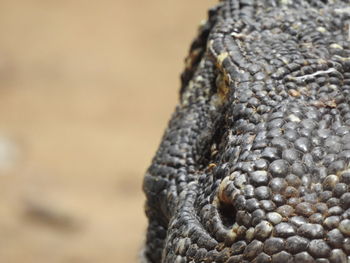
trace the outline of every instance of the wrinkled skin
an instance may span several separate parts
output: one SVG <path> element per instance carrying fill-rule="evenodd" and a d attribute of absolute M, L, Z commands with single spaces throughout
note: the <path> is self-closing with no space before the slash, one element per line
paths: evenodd
<path fill-rule="evenodd" d="M 224 0 L 209 12 L 209 18 L 192 44 L 182 79 L 180 101 L 165 133 L 160 146 L 144 178 L 144 191 L 147 197 L 146 208 L 149 224 L 143 259 L 147 262 L 216 262 L 241 263 L 256 262 L 289 263 L 294 262 L 341 263 L 350 262 L 350 46 L 349 38 L 350 5 L 347 1 L 289 0 Z"/>

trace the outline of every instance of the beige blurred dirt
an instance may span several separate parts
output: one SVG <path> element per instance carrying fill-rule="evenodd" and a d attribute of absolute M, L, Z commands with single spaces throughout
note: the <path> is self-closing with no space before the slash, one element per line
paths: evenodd
<path fill-rule="evenodd" d="M 42 263 L 137 262 L 146 227 L 146 221 L 143 211 L 142 177 L 154 154 L 178 97 L 179 77 L 190 42 L 195 35 L 200 20 L 206 18 L 206 9 L 216 3 L 212 0 L 160 0 L 140 1 L 112 0 L 89 1 L 83 0 L 1 0 L 0 11 L 0 263 Z"/>

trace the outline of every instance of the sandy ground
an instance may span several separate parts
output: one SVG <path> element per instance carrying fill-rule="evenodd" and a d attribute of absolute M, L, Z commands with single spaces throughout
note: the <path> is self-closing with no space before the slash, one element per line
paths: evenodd
<path fill-rule="evenodd" d="M 210 0 L 158 0 L 140 1 L 112 0 L 89 1 L 83 0 L 2 0 L 0 11 L 0 263 L 44 263 L 137 262 L 146 226 L 146 219 L 143 212 L 144 197 L 141 188 L 143 175 L 155 152 L 164 129 L 178 99 L 179 75 L 183 67 L 183 60 L 200 21 L 206 17 L 206 9 L 217 1 Z"/>

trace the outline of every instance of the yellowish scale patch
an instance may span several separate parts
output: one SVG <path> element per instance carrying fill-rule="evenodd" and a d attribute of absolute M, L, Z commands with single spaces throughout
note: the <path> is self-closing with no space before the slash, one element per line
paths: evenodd
<path fill-rule="evenodd" d="M 219 75 L 218 76 L 216 80 L 217 89 L 219 97 L 223 102 L 226 98 L 229 91 L 228 85 L 229 81 L 227 74 L 223 73 Z"/>
<path fill-rule="evenodd" d="M 228 198 L 224 192 L 226 188 L 227 187 L 230 180 L 229 176 L 225 177 L 221 183 L 220 182 L 218 194 L 219 199 L 221 202 L 229 204 L 230 202 L 229 198 Z"/>
<path fill-rule="evenodd" d="M 219 74 L 216 80 L 217 92 L 221 101 L 221 103 L 225 100 L 229 91 L 229 86 L 230 80 L 229 76 L 225 70 L 222 65 L 223 61 L 229 56 L 229 53 L 227 52 L 222 52 L 224 53 L 220 53 L 217 57 L 217 66 L 221 72 L 221 74 Z"/>
<path fill-rule="evenodd" d="M 219 66 L 221 67 L 224 60 L 225 59 L 228 57 L 229 53 L 228 52 L 224 52 L 220 54 L 217 56 L 218 63 L 219 61 Z"/>
<path fill-rule="evenodd" d="M 211 170 L 217 166 L 215 163 L 211 163 L 208 165 L 208 169 Z"/>
<path fill-rule="evenodd" d="M 342 49 L 344 48 L 340 45 L 336 43 L 334 43 L 330 45 L 331 48 L 338 49 Z"/>
<path fill-rule="evenodd" d="M 331 108 L 336 108 L 337 106 L 337 105 L 334 99 L 332 100 L 328 100 L 324 102 L 326 106 L 330 107 Z"/>
<path fill-rule="evenodd" d="M 288 94 L 294 97 L 299 97 L 301 95 L 300 92 L 294 89 L 290 89 L 288 93 L 290 93 Z"/>
<path fill-rule="evenodd" d="M 201 48 L 196 48 L 198 49 L 194 49 L 186 58 L 185 61 L 185 65 L 186 69 L 190 70 L 191 69 L 192 69 L 195 59 L 197 59 L 200 54 L 202 50 Z"/>
<path fill-rule="evenodd" d="M 320 64 L 327 64 L 327 61 L 321 58 L 320 60 L 319 58 L 317 62 Z"/>
<path fill-rule="evenodd" d="M 292 3 L 292 1 L 290 0 L 280 0 L 280 4 L 283 5 L 288 5 Z"/>
<path fill-rule="evenodd" d="M 233 32 L 232 34 L 231 32 L 231 36 L 238 39 L 243 39 L 247 38 L 247 35 L 240 33 Z"/>
<path fill-rule="evenodd" d="M 181 104 L 183 106 L 187 106 L 189 104 L 189 100 L 191 93 L 191 92 L 194 88 L 194 84 L 192 80 L 188 83 L 188 84 L 185 91 L 182 95 Z"/>
<path fill-rule="evenodd" d="M 340 60 L 345 62 L 350 60 L 350 57 L 342 57 L 338 55 L 335 55 L 334 57 Z"/>
<path fill-rule="evenodd" d="M 318 27 L 315 29 L 319 32 L 323 33 L 327 32 L 326 28 L 322 27 Z"/>

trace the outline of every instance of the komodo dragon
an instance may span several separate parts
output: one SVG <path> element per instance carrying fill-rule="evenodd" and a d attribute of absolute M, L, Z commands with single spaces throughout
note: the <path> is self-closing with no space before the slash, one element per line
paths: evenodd
<path fill-rule="evenodd" d="M 179 102 L 152 163 L 145 176 L 143 188 L 147 197 L 146 212 L 149 221 L 144 256 L 146 262 L 164 262 L 291 263 L 345 263 L 350 261 L 350 43 L 349 39 L 350 1 L 329 0 L 224 0 L 210 10 L 207 22 L 202 25 L 186 60 L 186 68 L 183 74 Z"/>

